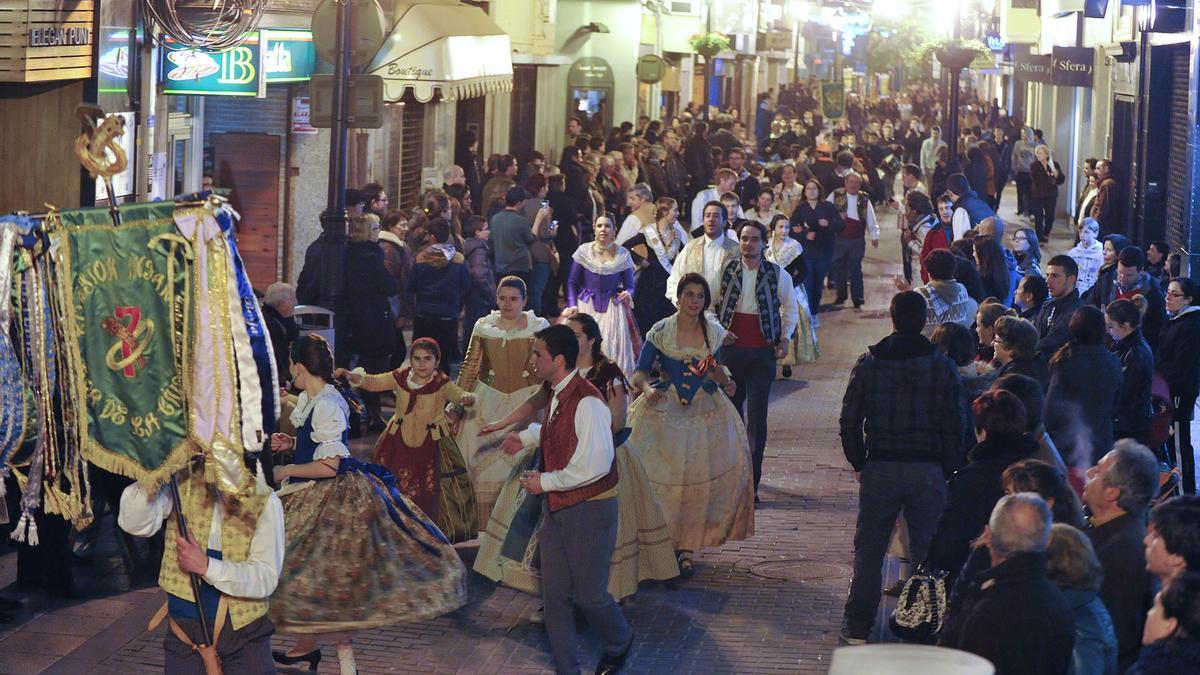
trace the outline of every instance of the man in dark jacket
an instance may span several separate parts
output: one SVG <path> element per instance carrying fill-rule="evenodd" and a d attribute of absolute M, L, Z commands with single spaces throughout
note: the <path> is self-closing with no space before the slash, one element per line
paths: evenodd
<path fill-rule="evenodd" d="M 946 497 L 945 477 L 957 467 L 962 430 L 960 416 L 945 412 L 958 410 L 964 392 L 955 365 L 922 335 L 927 311 L 925 297 L 910 290 L 894 296 L 889 308 L 895 332 L 869 349 L 854 366 L 843 401 L 840 422 L 843 450 L 861 485 L 855 543 L 854 573 L 845 607 L 840 641 L 844 644 L 863 644 L 872 629 L 881 593 L 882 564 L 898 513 L 903 509 L 907 521 L 912 559 L 924 560 Z"/>
<path fill-rule="evenodd" d="M 967 230 L 975 228 L 979 223 L 988 218 L 996 218 L 996 214 L 986 202 L 971 188 L 965 175 L 958 173 L 949 175 L 946 182 L 946 192 L 954 200 L 952 226 L 955 240 L 962 238 Z M 1004 236 L 1002 231 L 997 233 Z"/>
<path fill-rule="evenodd" d="M 293 314 L 296 303 L 295 286 L 282 282 L 276 282 L 269 286 L 262 301 L 263 318 L 269 335 L 271 346 L 276 362 L 279 386 L 285 387 L 290 379 L 289 360 L 291 345 L 299 336 L 299 330 Z"/>
<path fill-rule="evenodd" d="M 1049 541 L 1052 521 L 1050 508 L 1040 496 L 1031 492 L 1002 497 L 993 510 L 983 536 L 991 555 L 992 567 L 972 579 L 961 610 L 948 616 L 940 640 L 940 645 L 970 652 L 988 659 L 995 667 L 995 675 L 1061 675 L 1068 672 L 1072 663 L 1075 631 L 1072 609 L 1060 590 L 1046 576 L 1046 549 Z"/>
<path fill-rule="evenodd" d="M 1096 169 L 1097 195 L 1092 204 L 1090 216 L 1099 222 L 1101 236 L 1122 233 L 1123 229 L 1121 221 L 1121 194 L 1120 185 L 1111 172 L 1111 160 L 1104 159 L 1097 162 Z"/>
<path fill-rule="evenodd" d="M 1078 274 L 1078 265 L 1074 259 L 1064 254 L 1059 254 L 1050 259 L 1047 265 L 1046 281 L 1050 297 L 1043 305 L 1034 323 L 1039 332 L 1038 351 L 1048 359 L 1061 347 L 1071 339 L 1069 327 L 1071 317 L 1082 304 L 1076 285 Z"/>
<path fill-rule="evenodd" d="M 712 146 L 720 148 L 724 157 L 728 158 L 730 151 L 735 147 L 742 147 L 742 143 L 738 138 L 730 129 L 733 123 L 729 115 L 722 114 L 717 117 L 714 127 L 715 131 L 709 136 L 709 140 Z"/>
<path fill-rule="evenodd" d="M 1022 278 L 1014 294 L 1014 307 L 1018 309 L 1021 317 L 1031 322 L 1035 322 L 1049 294 L 1048 287 L 1044 277 L 1039 274 L 1029 274 Z"/>
<path fill-rule="evenodd" d="M 683 151 L 683 157 L 687 174 L 690 179 L 686 203 L 690 201 L 696 194 L 705 189 L 713 182 L 713 176 L 716 168 L 712 156 L 712 146 L 707 137 L 708 128 L 705 122 L 699 121 L 693 124 L 692 135 L 686 142 Z"/>
<path fill-rule="evenodd" d="M 1152 577 L 1147 569 L 1144 545 L 1146 512 L 1158 488 L 1158 464 L 1151 450 L 1129 439 L 1122 439 L 1089 470 L 1082 500 L 1092 515 L 1087 531 L 1103 569 L 1103 580 L 1099 594 L 1112 618 L 1118 642 L 1118 670 L 1123 673 L 1137 659 L 1147 612 L 1153 602 L 1154 586 Z"/>
<path fill-rule="evenodd" d="M 1142 330 L 1149 345 L 1157 345 L 1166 319 L 1165 295 L 1162 289 L 1155 278 L 1148 273 L 1146 260 L 1144 252 L 1136 246 L 1128 246 L 1119 251 L 1116 273 L 1111 284 L 1098 283 L 1084 296 L 1084 301 L 1103 309 L 1115 299 L 1129 299 L 1137 295 L 1143 296 L 1148 304 L 1142 320 Z"/>

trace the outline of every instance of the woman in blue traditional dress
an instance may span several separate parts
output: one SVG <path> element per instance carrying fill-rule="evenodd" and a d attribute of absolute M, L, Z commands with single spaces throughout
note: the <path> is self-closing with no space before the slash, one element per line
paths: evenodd
<path fill-rule="evenodd" d="M 712 298 L 704 276 L 691 272 L 683 276 L 677 288 L 678 312 L 654 325 L 647 337 L 633 380 L 633 389 L 644 394 L 630 406 L 628 423 L 633 430 L 628 442 L 637 450 L 671 529 L 682 576 L 692 575 L 692 553 L 700 549 L 750 537 L 754 531 L 754 496 L 750 452 L 744 425 L 728 397 L 735 384 L 716 360 L 727 331 L 704 313 Z"/>
<path fill-rule="evenodd" d="M 284 510 L 287 546 L 280 580 L 271 601 L 270 615 L 279 632 L 302 635 L 295 649 L 275 653 L 276 661 L 286 664 L 307 661 L 314 667 L 319 660 L 318 639 L 323 635 L 336 639 L 342 675 L 356 672 L 349 633 L 381 626 L 436 617 L 461 607 L 466 602 L 466 570 L 457 554 L 431 520 L 397 489 L 395 477 L 382 467 L 351 458 L 346 443 L 348 436 L 348 407 L 342 395 L 332 384 L 333 358 L 327 342 L 318 336 L 303 336 L 292 345 L 290 370 L 294 385 L 303 390 L 291 416 L 298 436 L 272 435 L 273 450 L 294 450 L 294 464 L 275 467 L 275 479 L 286 484 L 279 492 Z"/>

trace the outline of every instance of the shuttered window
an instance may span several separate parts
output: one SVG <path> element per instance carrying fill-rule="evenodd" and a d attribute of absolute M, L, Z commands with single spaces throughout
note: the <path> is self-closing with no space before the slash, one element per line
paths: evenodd
<path fill-rule="evenodd" d="M 399 184 L 396 193 L 400 209 L 410 209 L 417 204 L 421 186 L 425 124 L 425 104 L 418 101 L 407 91 L 403 100 L 405 104 L 402 108 L 402 127 L 399 152 Z"/>
<path fill-rule="evenodd" d="M 1185 43 L 1173 46 L 1172 93 L 1170 103 L 1170 129 L 1169 172 L 1167 180 L 1165 238 L 1174 251 L 1187 246 L 1187 213 L 1190 201 L 1188 136 L 1191 126 L 1188 111 L 1190 45 Z"/>

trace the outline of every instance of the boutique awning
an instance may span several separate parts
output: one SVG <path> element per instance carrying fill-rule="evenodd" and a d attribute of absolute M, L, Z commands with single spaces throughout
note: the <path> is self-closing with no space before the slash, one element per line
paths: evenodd
<path fill-rule="evenodd" d="M 384 79 L 385 99 L 397 102 L 409 88 L 418 101 L 430 101 L 439 90 L 444 100 L 458 100 L 481 96 L 489 92 L 512 90 L 512 72 L 510 39 L 481 9 L 451 0 L 428 0 L 418 3 L 401 3 L 396 6 L 396 22 L 367 71 Z"/>

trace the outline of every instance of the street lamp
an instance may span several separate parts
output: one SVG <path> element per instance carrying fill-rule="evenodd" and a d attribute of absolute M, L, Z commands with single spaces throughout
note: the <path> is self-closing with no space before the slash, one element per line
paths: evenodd
<path fill-rule="evenodd" d="M 957 146 L 959 133 L 958 125 L 961 72 L 974 59 L 974 53 L 959 49 L 945 49 L 935 55 L 938 59 L 949 71 L 950 76 L 947 112 L 948 116 L 945 127 L 948 157 L 951 167 L 959 167 Z M 963 0 L 945 0 L 941 3 L 943 9 L 953 11 L 953 23 L 952 32 L 956 48 L 962 36 L 961 16 Z"/>

